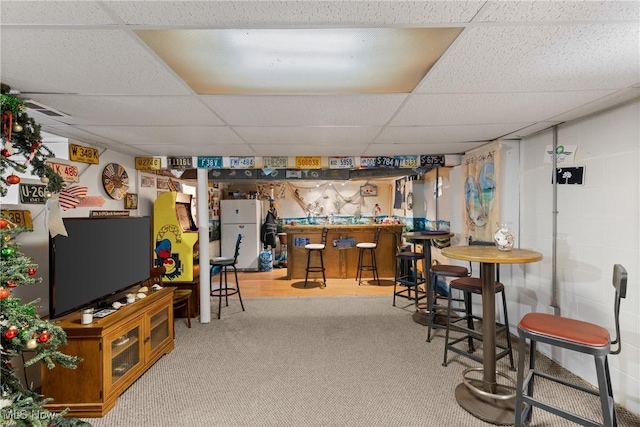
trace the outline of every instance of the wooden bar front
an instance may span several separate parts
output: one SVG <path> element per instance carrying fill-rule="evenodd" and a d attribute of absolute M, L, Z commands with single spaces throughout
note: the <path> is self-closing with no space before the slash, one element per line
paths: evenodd
<path fill-rule="evenodd" d="M 339 249 L 334 245 L 338 239 L 355 238 L 355 243 L 368 242 L 373 242 L 376 227 L 382 227 L 376 252 L 376 258 L 379 278 L 393 277 L 396 251 L 396 234 L 401 234 L 403 225 L 393 225 L 369 224 L 370 225 L 308 225 L 286 226 L 284 228 L 287 235 L 287 250 L 288 254 L 287 279 L 304 279 L 307 259 L 307 252 L 303 245 L 296 246 L 296 239 L 309 239 L 309 243 L 319 243 L 321 239 L 321 232 L 324 227 L 329 229 L 326 247 L 323 253 L 326 278 L 356 278 L 359 248 Z M 372 277 L 370 271 L 365 271 L 363 275 L 365 279 Z M 365 254 L 364 264 L 370 264 L 369 255 Z M 317 278 L 321 273 L 311 273 L 309 277 Z M 311 263 L 317 262 L 314 256 Z"/>

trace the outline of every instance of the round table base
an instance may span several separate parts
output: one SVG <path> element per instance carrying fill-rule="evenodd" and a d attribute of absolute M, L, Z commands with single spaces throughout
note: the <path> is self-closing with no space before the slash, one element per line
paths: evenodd
<path fill-rule="evenodd" d="M 513 425 L 515 418 L 515 399 L 503 400 L 488 399 L 482 398 L 471 392 L 465 384 L 461 383 L 455 388 L 455 396 L 458 403 L 462 408 L 476 417 L 490 423 L 498 425 Z M 498 384 L 498 394 L 511 394 L 513 390 L 505 388 L 502 391 L 502 386 Z M 482 381 L 478 380 L 471 380 L 474 387 L 482 388 Z"/>
<path fill-rule="evenodd" d="M 413 321 L 420 324 L 424 326 L 428 326 L 429 324 L 429 313 L 427 309 L 426 311 L 426 304 L 424 308 L 419 307 L 412 315 L 412 317 Z"/>

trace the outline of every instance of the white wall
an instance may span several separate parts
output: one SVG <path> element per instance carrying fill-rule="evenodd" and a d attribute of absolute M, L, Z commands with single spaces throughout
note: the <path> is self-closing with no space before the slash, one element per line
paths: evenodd
<path fill-rule="evenodd" d="M 627 298 L 622 302 L 621 321 L 622 353 L 609 357 L 615 400 L 636 414 L 640 414 L 640 316 L 637 311 L 640 304 L 640 173 L 640 100 L 599 114 L 558 126 L 558 145 L 578 145 L 573 166 L 585 166 L 585 186 L 558 185 L 557 258 L 558 307 L 560 315 L 596 323 L 609 329 L 612 337 L 616 334 L 614 328 L 612 270 L 615 263 L 623 264 L 629 275 Z M 501 280 L 506 283 L 511 332 L 516 333 L 517 322 L 528 312 L 545 312 L 553 314 L 555 310 L 550 306 L 552 290 L 553 190 L 551 183 L 552 164 L 543 162 L 546 147 L 553 144 L 552 129 L 517 142 L 503 142 L 501 147 L 499 187 L 502 219 L 512 222 L 517 233 L 516 246 L 542 252 L 544 257 L 541 262 L 523 265 L 501 266 Z M 452 244 L 464 244 L 463 202 L 464 198 L 462 167 L 451 169 L 449 190 L 451 195 L 448 207 L 451 216 Z M 540 350 L 577 375 L 594 384 L 597 380 L 592 358 L 566 351 L 550 350 L 549 346 L 540 346 Z M 454 260 L 445 260 L 452 263 L 461 263 Z"/>
<path fill-rule="evenodd" d="M 640 317 L 637 312 L 640 301 L 640 249 L 639 171 L 640 165 L 640 100 L 606 112 L 558 126 L 558 145 L 577 145 L 574 165 L 585 166 L 585 186 L 558 185 L 557 260 L 558 304 L 561 315 L 596 323 L 608 328 L 614 335 L 613 308 L 614 291 L 611 284 L 613 264 L 620 263 L 627 269 L 629 277 L 627 298 L 622 302 L 621 317 L 622 354 L 609 357 L 615 400 L 636 414 L 640 414 Z M 530 273 L 523 284 L 518 284 L 518 311 L 511 311 L 514 322 L 530 311 L 550 312 L 552 233 L 552 205 L 551 164 L 542 162 L 545 147 L 553 143 L 552 131 L 548 130 L 523 141 L 520 183 L 521 245 L 544 253 L 544 260 L 527 268 Z M 595 372 L 592 360 L 564 351 L 549 352 L 549 348 L 541 347 L 542 351 L 549 354 L 563 366 L 592 383 L 596 381 Z"/>

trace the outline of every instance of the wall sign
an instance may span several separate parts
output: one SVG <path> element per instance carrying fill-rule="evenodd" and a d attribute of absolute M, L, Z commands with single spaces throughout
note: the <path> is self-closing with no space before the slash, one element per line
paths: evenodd
<path fill-rule="evenodd" d="M 419 157 L 416 155 L 407 155 L 403 156 L 395 156 L 393 157 L 399 159 L 399 167 L 402 168 L 415 168 L 419 166 Z"/>
<path fill-rule="evenodd" d="M 439 167 L 444 167 L 445 165 L 445 156 L 443 155 L 421 155 L 420 158 L 420 166 Z"/>
<path fill-rule="evenodd" d="M 556 180 L 557 184 L 565 184 L 580 185 L 584 185 L 584 180 L 585 166 L 579 166 L 577 167 L 568 167 L 556 168 Z"/>
<path fill-rule="evenodd" d="M 98 149 L 74 144 L 69 144 L 69 156 L 70 160 L 84 163 L 95 164 L 99 164 L 99 153 Z"/>
<path fill-rule="evenodd" d="M 269 156 L 267 157 L 263 157 L 263 168 L 277 169 L 278 168 L 287 168 L 288 164 L 288 157 L 284 156 Z"/>
<path fill-rule="evenodd" d="M 350 169 L 356 167 L 355 157 L 329 157 L 329 169 Z"/>
<path fill-rule="evenodd" d="M 400 158 L 395 157 L 379 156 L 377 157 L 376 158 L 376 167 L 379 168 L 393 168 L 395 169 L 400 167 Z"/>
<path fill-rule="evenodd" d="M 214 169 L 221 169 L 223 166 L 223 156 L 198 156 L 197 159 L 197 168 Z"/>
<path fill-rule="evenodd" d="M 88 215 L 92 218 L 113 217 L 126 217 L 130 216 L 130 211 L 90 211 L 90 215 Z"/>
<path fill-rule="evenodd" d="M 156 157 L 135 157 L 135 170 L 161 170 L 161 159 Z"/>
<path fill-rule="evenodd" d="M 45 204 L 47 199 L 45 195 L 46 193 L 46 185 L 38 184 L 32 184 L 20 183 L 19 186 L 20 202 L 23 204 Z"/>
<path fill-rule="evenodd" d="M 360 195 L 364 197 L 373 196 L 377 196 L 378 191 L 378 187 L 376 185 L 370 184 L 366 184 L 360 187 Z"/>
<path fill-rule="evenodd" d="M 376 157 L 360 157 L 360 168 L 365 168 L 363 169 L 370 168 L 375 168 L 376 166 Z"/>
<path fill-rule="evenodd" d="M 296 160 L 295 167 L 301 169 L 320 169 L 322 164 L 321 161 L 321 156 L 296 156 Z"/>
<path fill-rule="evenodd" d="M 253 169 L 255 165 L 255 157 L 229 157 L 229 167 L 232 169 Z"/>
<path fill-rule="evenodd" d="M 182 170 L 188 168 L 192 168 L 192 157 L 186 157 L 167 157 L 167 165 L 169 169 L 173 169 Z"/>
<path fill-rule="evenodd" d="M 21 227 L 25 227 L 29 231 L 33 231 L 33 226 L 31 214 L 29 210 L 2 210 L 1 213 L 11 222 L 17 226 Z"/>
<path fill-rule="evenodd" d="M 73 182 L 75 183 L 79 182 L 79 178 L 78 169 L 76 166 L 58 163 L 47 161 L 46 164 L 50 167 L 59 175 L 60 175 L 64 182 Z"/>

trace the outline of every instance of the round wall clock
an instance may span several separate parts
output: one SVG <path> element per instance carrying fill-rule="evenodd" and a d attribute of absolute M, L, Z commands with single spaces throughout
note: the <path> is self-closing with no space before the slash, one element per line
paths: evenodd
<path fill-rule="evenodd" d="M 102 174 L 102 181 L 105 190 L 110 197 L 117 200 L 123 199 L 129 188 L 129 179 L 124 167 L 116 163 L 109 163 L 104 167 Z"/>

